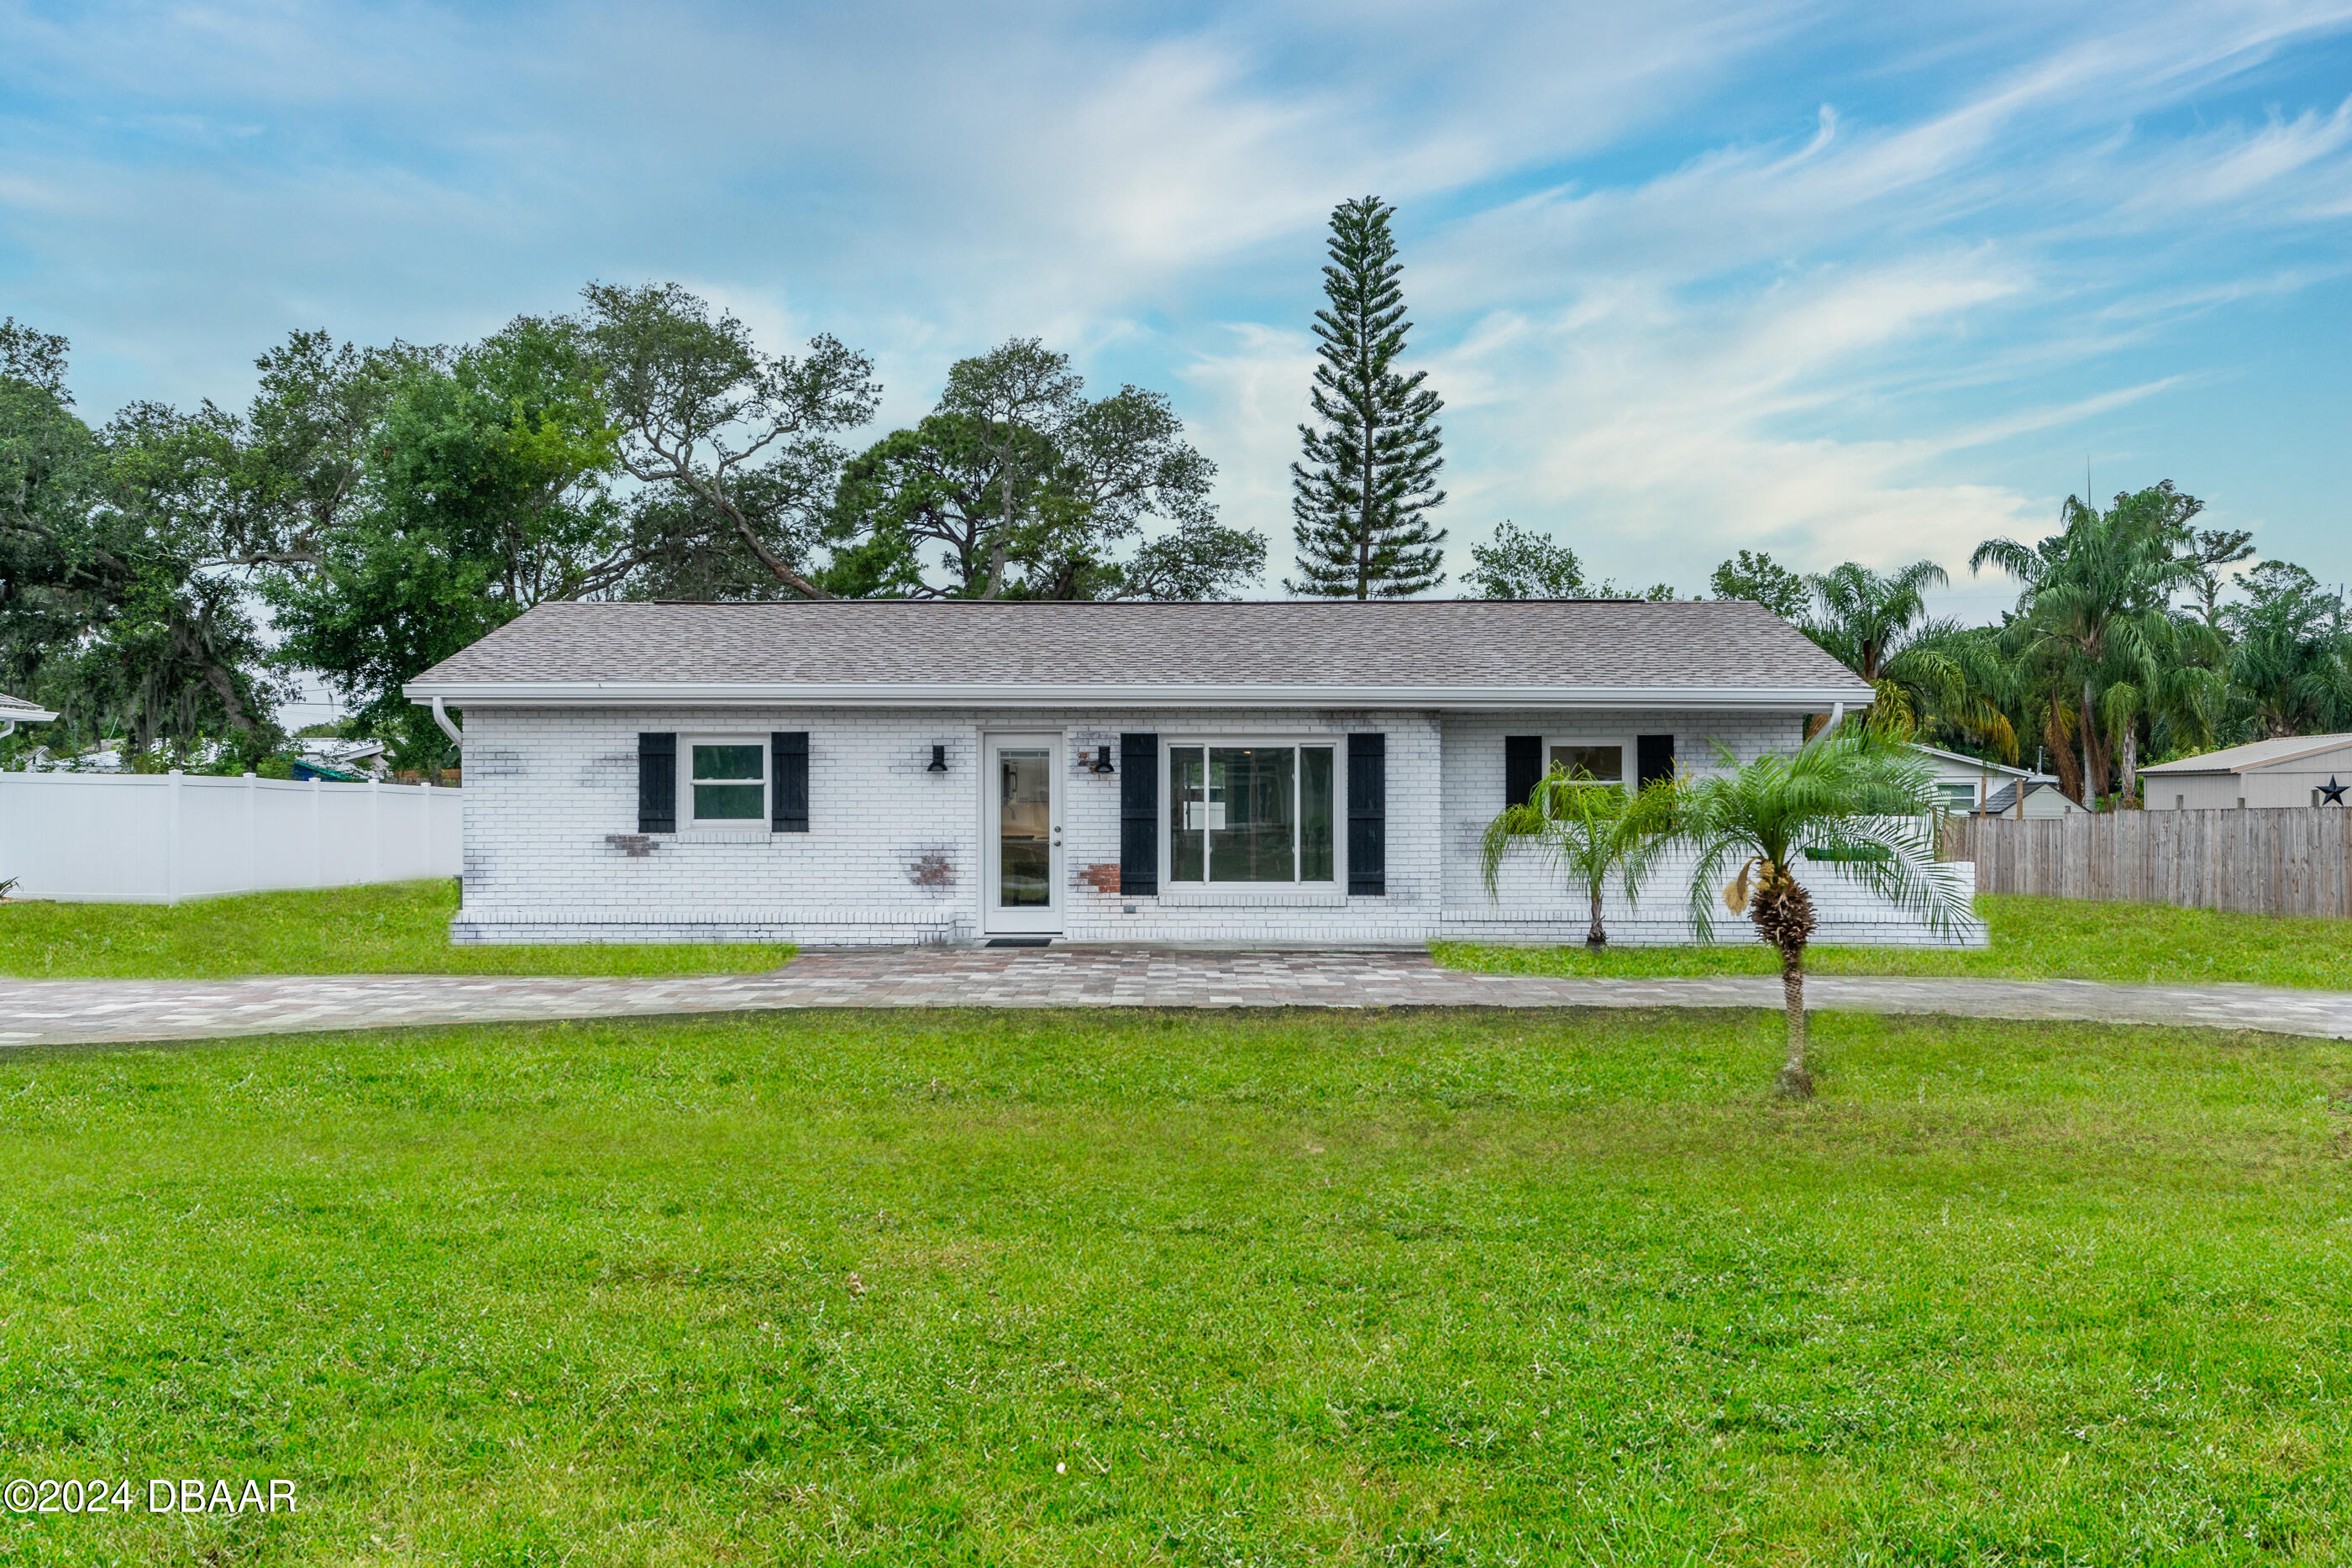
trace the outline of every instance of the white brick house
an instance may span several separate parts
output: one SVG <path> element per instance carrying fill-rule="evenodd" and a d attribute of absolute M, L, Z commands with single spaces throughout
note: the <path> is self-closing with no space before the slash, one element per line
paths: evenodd
<path fill-rule="evenodd" d="M 778 940 L 814 945 L 1010 940 L 1413 945 L 1447 935 L 1512 940 L 1581 940 L 1583 904 L 1530 858 L 1508 866 L 1493 900 L 1478 877 L 1477 840 L 1486 822 L 1555 758 L 1633 783 L 1666 769 L 1710 766 L 1718 742 L 1743 758 L 1798 743 L 1805 716 L 1869 702 L 1871 690 L 1774 616 L 1746 603 L 1449 601 L 1183 604 L 919 601 L 734 604 L 558 603 L 540 606 L 409 684 L 407 695 L 463 716 L 467 855 L 458 941 Z M 1937 941 L 1822 865 L 1810 874 L 1826 941 Z M 1635 909 L 1611 896 L 1615 940 L 1687 941 L 1684 882 L 1667 866 Z"/>

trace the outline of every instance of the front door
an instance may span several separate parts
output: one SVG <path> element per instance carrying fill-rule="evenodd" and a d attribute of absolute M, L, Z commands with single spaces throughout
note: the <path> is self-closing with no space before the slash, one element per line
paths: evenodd
<path fill-rule="evenodd" d="M 984 835 L 987 865 L 984 928 L 989 933 L 1059 933 L 1062 929 L 1062 787 L 1058 736 L 995 736 L 986 741 Z"/>

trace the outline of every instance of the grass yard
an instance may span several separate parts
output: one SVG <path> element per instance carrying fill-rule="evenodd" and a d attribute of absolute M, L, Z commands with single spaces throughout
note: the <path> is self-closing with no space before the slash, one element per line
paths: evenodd
<path fill-rule="evenodd" d="M 452 946 L 447 926 L 459 904 L 456 882 L 436 880 L 314 891 L 275 892 L 198 900 L 176 905 L 0 902 L 0 975 L 15 977 L 221 978 L 251 976 L 377 973 L 646 976 L 751 972 L 777 967 L 793 955 L 790 946 L 748 945 Z"/>
<path fill-rule="evenodd" d="M 0 1056 L 0 1444 L 8 1475 L 292 1478 L 299 1512 L 233 1518 L 0 1516 L 0 1558 L 47 1563 L 2340 1563 L 2352 1554 L 2352 1046 L 2202 1033 L 1826 1016 L 1815 1023 L 1822 1102 L 1792 1109 L 1769 1100 L 1779 1020 L 1756 1014 L 1052 1013 L 834 1013 L 495 1028 Z"/>
<path fill-rule="evenodd" d="M 1976 951 L 1815 946 L 1806 956 L 1809 972 L 1848 975 L 1955 976 L 2014 978 L 2060 977 L 2126 983 L 2245 982 L 2273 986 L 2352 990 L 2352 922 L 2024 896 L 1983 894 L 1976 902 L 1990 928 L 1991 947 Z M 1615 977 L 1778 973 L 1778 956 L 1757 941 L 1745 919 L 1718 916 L 1717 946 L 1612 947 L 1593 956 L 1581 946 L 1539 948 L 1442 942 L 1432 946 L 1438 962 L 1451 967 L 1492 972 Z"/>

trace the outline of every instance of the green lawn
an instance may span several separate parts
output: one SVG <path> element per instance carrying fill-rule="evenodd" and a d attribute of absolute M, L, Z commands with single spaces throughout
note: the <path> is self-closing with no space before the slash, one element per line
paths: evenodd
<path fill-rule="evenodd" d="M 199 900 L 173 906 L 8 901 L 0 904 L 0 975 L 17 977 L 120 977 L 199 978 L 289 974 L 407 973 L 636 976 L 748 972 L 773 968 L 790 960 L 793 947 L 754 945 L 582 945 L 455 946 L 448 941 L 448 923 L 459 904 L 456 882 L 439 880 L 313 891 L 268 893 Z"/>
<path fill-rule="evenodd" d="M 1823 1099 L 1804 1109 L 1771 1101 L 1779 1021 L 1764 1014 L 1054 1013 L 823 1013 L 312 1037 L 178 1048 L 0 1053 L 0 1448 L 7 1475 L 290 1478 L 300 1512 L 230 1520 L 0 1515 L 0 1560 L 267 1563 L 2338 1563 L 2352 1555 L 2352 1045 L 2197 1033 L 1827 1016 L 1814 1026 Z"/>
<path fill-rule="evenodd" d="M 2352 991 L 2352 921 L 2270 916 L 2161 906 L 1988 894 L 1976 902 L 1990 928 L 1991 946 L 1975 951 L 1816 946 L 1807 952 L 1809 972 L 1851 975 L 1952 976 L 2021 978 L 2063 977 L 2128 983 L 2198 984 L 2221 980 Z M 1443 942 L 1432 946 L 1438 962 L 1456 968 L 1572 977 L 1643 977 L 1778 973 L 1778 956 L 1755 940 L 1746 920 L 1726 916 L 1717 920 L 1718 946 L 1611 947 L 1595 956 L 1581 947 L 1531 947 Z"/>

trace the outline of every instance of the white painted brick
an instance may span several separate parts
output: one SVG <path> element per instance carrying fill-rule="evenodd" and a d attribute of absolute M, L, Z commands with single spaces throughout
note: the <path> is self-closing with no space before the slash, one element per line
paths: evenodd
<path fill-rule="evenodd" d="M 1503 735 L 1656 732 L 1666 721 L 1534 715 L 1444 718 L 1428 712 L 1213 712 L 738 709 L 475 709 L 467 714 L 465 899 L 452 929 L 457 941 L 789 941 L 810 945 L 970 941 L 982 934 L 980 745 L 985 732 L 1057 732 L 1065 736 L 1065 936 L 1078 941 L 1408 945 L 1454 933 L 1496 940 L 1581 939 L 1582 906 L 1529 867 L 1510 866 L 1492 904 L 1477 879 L 1477 833 L 1501 803 Z M 1097 892 L 1079 880 L 1086 866 L 1118 862 L 1119 778 L 1087 771 L 1087 758 L 1127 731 L 1240 737 L 1377 731 L 1387 736 L 1387 896 L 1311 903 L 1239 894 L 1232 904 Z M 636 834 L 637 733 L 760 735 L 781 729 L 810 734 L 810 832 L 657 834 L 652 852 L 633 858 L 619 841 Z M 1688 760 L 1719 737 L 1744 757 L 1795 739 L 1801 716 L 1676 716 L 1677 755 Z M 1821 887 L 1825 939 L 1920 941 L 1928 934 Z M 1639 913 L 1626 910 L 1623 940 L 1673 934 L 1681 888 L 1663 876 Z M 948 888 L 918 885 L 911 867 L 925 855 L 943 856 L 954 873 Z M 933 744 L 947 746 L 947 774 L 928 772 Z"/>

